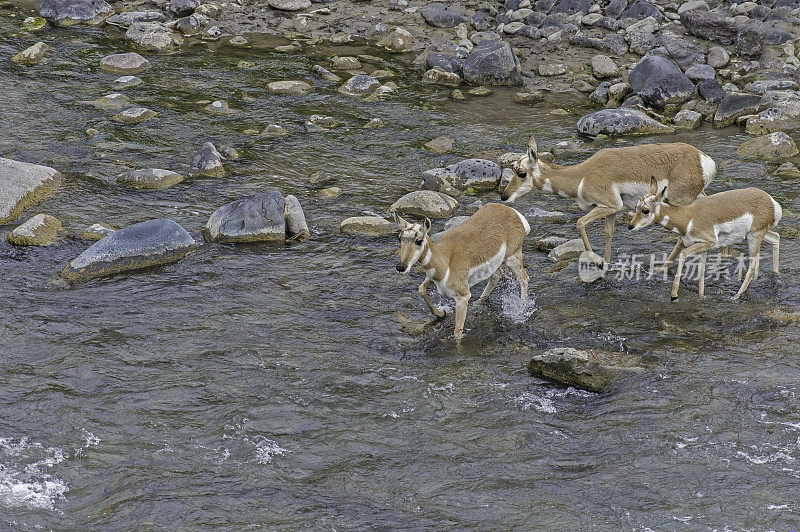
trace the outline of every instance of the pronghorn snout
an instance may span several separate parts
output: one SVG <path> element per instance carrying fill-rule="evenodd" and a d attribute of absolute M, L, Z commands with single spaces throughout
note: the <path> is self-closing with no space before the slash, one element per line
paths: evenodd
<path fill-rule="evenodd" d="M 634 225 L 631 221 L 628 225 L 629 230 L 633 230 L 634 229 Z"/>
<path fill-rule="evenodd" d="M 396 265 L 396 269 L 397 271 L 402 273 L 403 272 L 406 270 L 406 265 L 401 262 L 398 262 Z"/>
<path fill-rule="evenodd" d="M 505 189 L 501 194 L 501 199 L 502 201 L 506 201 L 509 199 L 510 195 L 506 193 Z"/>

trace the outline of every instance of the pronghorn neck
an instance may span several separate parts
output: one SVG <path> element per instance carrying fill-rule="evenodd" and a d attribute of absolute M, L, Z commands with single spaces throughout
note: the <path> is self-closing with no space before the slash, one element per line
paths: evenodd
<path fill-rule="evenodd" d="M 449 269 L 449 265 L 447 261 L 436 244 L 426 234 L 425 243 L 422 253 L 418 262 L 434 280 L 440 280 L 445 277 Z"/>
<path fill-rule="evenodd" d="M 539 180 L 542 184 L 542 190 L 549 191 L 567 197 L 576 198 L 579 194 L 579 189 L 582 179 L 581 175 L 573 171 L 573 167 L 569 166 L 562 166 L 555 164 L 537 160 L 537 168 L 539 175 Z"/>
<path fill-rule="evenodd" d="M 682 223 L 682 217 L 680 216 L 682 207 L 672 205 L 664 203 L 657 203 L 655 207 L 654 220 L 655 222 L 671 231 L 674 231 L 682 235 L 686 235 L 688 227 L 686 223 Z"/>

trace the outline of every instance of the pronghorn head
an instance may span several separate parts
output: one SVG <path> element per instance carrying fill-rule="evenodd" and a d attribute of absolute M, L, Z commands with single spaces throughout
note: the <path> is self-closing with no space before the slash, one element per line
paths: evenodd
<path fill-rule="evenodd" d="M 629 229 L 638 230 L 650 225 L 655 221 L 656 208 L 659 203 L 667 203 L 667 198 L 666 194 L 667 188 L 666 184 L 659 193 L 657 181 L 655 177 L 651 177 L 650 189 L 646 195 L 638 201 L 635 213 L 629 225 Z"/>
<path fill-rule="evenodd" d="M 423 223 L 409 223 L 395 213 L 395 221 L 400 232 L 398 236 L 400 244 L 400 257 L 396 266 L 397 271 L 403 273 L 408 273 L 413 265 L 419 260 L 426 247 L 426 237 L 431 227 L 431 222 L 427 217 Z"/>
<path fill-rule="evenodd" d="M 529 192 L 534 188 L 542 189 L 542 185 L 538 163 L 538 151 L 535 139 L 531 136 L 526 153 L 519 161 L 513 163 L 512 168 L 514 174 L 501 195 L 501 199 L 511 203 L 517 198 Z"/>

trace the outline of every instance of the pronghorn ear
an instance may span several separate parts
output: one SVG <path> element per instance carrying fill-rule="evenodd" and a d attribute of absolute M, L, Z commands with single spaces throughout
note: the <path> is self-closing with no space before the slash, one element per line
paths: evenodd
<path fill-rule="evenodd" d="M 425 234 L 426 234 L 430 231 L 432 224 L 432 223 L 430 219 L 426 217 L 424 221 L 423 226 Z"/>
<path fill-rule="evenodd" d="M 655 195 L 658 191 L 658 185 L 657 180 L 655 176 L 651 176 L 650 186 L 649 193 L 651 195 Z"/>
<path fill-rule="evenodd" d="M 527 155 L 531 162 L 535 162 L 538 158 L 538 149 L 537 144 L 535 139 L 532 135 L 529 140 L 527 151 Z"/>
<path fill-rule="evenodd" d="M 401 231 L 406 229 L 408 226 L 408 222 L 401 217 L 395 212 L 393 214 L 395 222 L 396 222 L 397 226 Z"/>
<path fill-rule="evenodd" d="M 656 201 L 661 201 L 665 203 L 668 203 L 667 192 L 667 186 L 665 185 L 656 197 Z"/>

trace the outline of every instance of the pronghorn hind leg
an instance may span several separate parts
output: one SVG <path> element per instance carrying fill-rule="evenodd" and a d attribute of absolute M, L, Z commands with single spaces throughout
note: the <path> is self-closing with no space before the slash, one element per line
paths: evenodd
<path fill-rule="evenodd" d="M 779 273 L 779 258 L 780 236 L 777 232 L 770 230 L 766 232 L 764 239 L 772 246 L 772 264 L 774 273 Z"/>
<path fill-rule="evenodd" d="M 616 214 L 618 210 L 614 208 L 597 206 L 588 213 L 580 218 L 576 224 L 584 244 L 586 250 L 594 254 L 594 252 L 589 242 L 586 230 L 587 225 L 601 218 Z"/>
<path fill-rule="evenodd" d="M 684 263 L 687 256 L 692 254 L 704 252 L 711 248 L 712 244 L 705 242 L 697 242 L 682 250 L 678 257 L 678 264 L 671 292 L 671 300 L 674 301 L 678 299 L 678 291 Z"/>
<path fill-rule="evenodd" d="M 489 278 L 487 283 L 479 299 L 479 301 L 483 300 L 488 297 L 493 290 L 496 286 L 501 275 L 499 267 Z"/>
<path fill-rule="evenodd" d="M 605 221 L 605 247 L 604 260 L 606 263 L 610 263 L 611 253 L 611 246 L 612 238 L 614 230 L 616 217 L 616 213 L 606 216 Z"/>
<path fill-rule="evenodd" d="M 520 283 L 520 297 L 523 301 L 527 299 L 529 277 L 524 267 L 523 260 L 522 249 L 521 248 L 516 253 L 508 257 L 505 262 L 510 267 Z"/>
<path fill-rule="evenodd" d="M 466 296 L 459 296 L 456 298 L 455 313 L 455 324 L 454 337 L 458 340 L 463 339 L 463 332 L 468 304 L 470 297 L 469 291 Z"/>
<path fill-rule="evenodd" d="M 427 293 L 427 288 L 430 283 L 430 278 L 426 277 L 419 287 L 418 291 L 421 297 L 422 297 L 432 313 L 438 318 L 442 318 L 446 315 L 445 311 L 435 306 L 430 299 Z"/>
<path fill-rule="evenodd" d="M 750 283 L 755 277 L 758 270 L 760 261 L 759 256 L 761 245 L 766 233 L 752 233 L 747 236 L 750 255 L 749 260 L 749 266 L 744 280 L 738 292 L 733 296 L 732 300 L 735 301 L 739 299 L 742 294 L 746 291 Z"/>
<path fill-rule="evenodd" d="M 700 255 L 700 261 L 698 271 L 699 281 L 698 294 L 701 299 L 705 298 L 704 292 L 705 280 L 705 276 L 706 262 L 707 252 L 703 251 Z"/>

